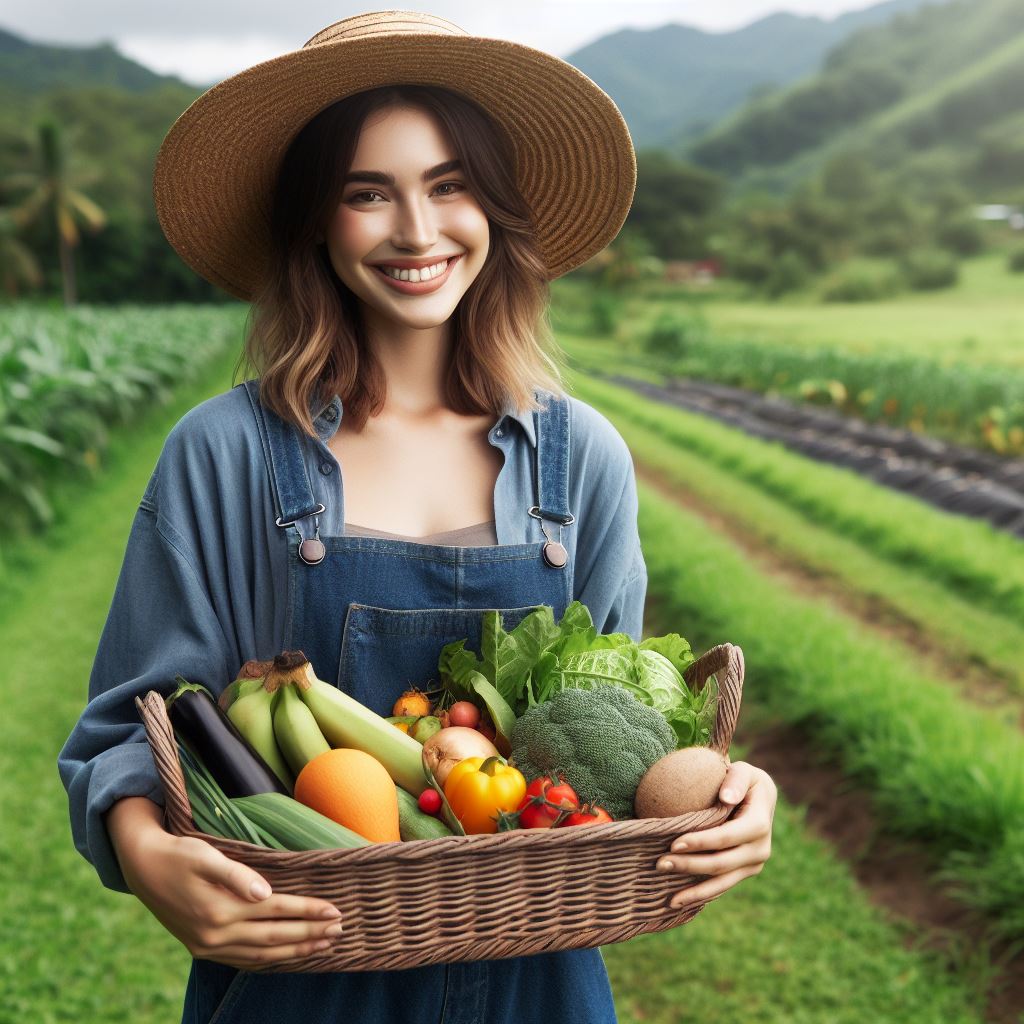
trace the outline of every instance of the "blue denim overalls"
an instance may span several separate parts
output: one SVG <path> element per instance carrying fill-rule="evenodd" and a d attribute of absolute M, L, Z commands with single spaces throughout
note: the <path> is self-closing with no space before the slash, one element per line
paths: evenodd
<path fill-rule="evenodd" d="M 543 554 L 548 535 L 538 515 L 557 523 L 568 521 L 568 403 L 545 393 L 546 409 L 534 414 L 537 431 L 536 495 L 523 496 L 523 516 L 531 516 L 533 542 L 481 547 L 457 547 L 361 536 L 318 536 L 316 511 L 323 509 L 311 490 L 296 429 L 259 404 L 256 381 L 246 384 L 257 420 L 277 502 L 277 523 L 289 533 L 287 647 L 305 651 L 318 677 L 334 683 L 377 712 L 386 715 L 398 695 L 411 683 L 423 687 L 436 676 L 441 646 L 466 637 L 478 653 L 482 610 L 499 608 L 509 630 L 533 608 L 546 603 L 560 619 L 573 594 L 572 564 L 550 565 Z M 400 971 L 313 973 L 253 973 L 208 960 L 192 960 L 182 1024 L 538 1024 L 608 1024 L 617 1020 L 601 951 L 595 948 L 497 960 L 432 965 Z"/>

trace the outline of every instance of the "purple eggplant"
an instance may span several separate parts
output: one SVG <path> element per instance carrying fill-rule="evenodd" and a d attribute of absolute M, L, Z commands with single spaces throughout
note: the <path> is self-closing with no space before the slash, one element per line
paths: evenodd
<path fill-rule="evenodd" d="M 291 792 L 218 705 L 209 690 L 201 684 L 191 683 L 179 675 L 175 677 L 179 687 L 164 701 L 175 734 L 205 766 L 227 797 L 249 796 L 269 792 L 277 792 L 290 796 Z"/>

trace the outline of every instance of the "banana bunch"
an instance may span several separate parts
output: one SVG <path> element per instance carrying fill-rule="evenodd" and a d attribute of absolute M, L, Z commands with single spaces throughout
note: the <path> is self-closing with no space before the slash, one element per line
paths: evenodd
<path fill-rule="evenodd" d="M 334 686 L 315 678 L 312 667 L 301 651 L 289 651 L 277 656 L 272 662 L 248 662 L 238 678 L 224 689 L 219 702 L 242 735 L 292 792 L 296 777 L 310 760 L 334 747 L 349 747 L 365 751 L 380 761 L 397 784 L 416 797 L 426 786 L 422 763 L 422 745 Z"/>
<path fill-rule="evenodd" d="M 247 741 L 288 788 L 292 792 L 296 777 L 310 760 L 331 748 L 312 713 L 299 695 L 295 685 L 288 681 L 268 689 L 268 676 L 235 680 L 222 697 L 222 703 L 227 704 L 227 714 Z"/>

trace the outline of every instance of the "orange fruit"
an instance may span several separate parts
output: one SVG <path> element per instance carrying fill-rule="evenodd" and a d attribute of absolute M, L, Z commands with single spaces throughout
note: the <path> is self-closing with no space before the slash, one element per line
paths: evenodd
<path fill-rule="evenodd" d="M 318 755 L 306 764 L 296 780 L 293 794 L 295 799 L 373 842 L 400 841 L 398 803 L 396 785 L 382 764 L 369 754 L 353 748 L 335 748 Z"/>

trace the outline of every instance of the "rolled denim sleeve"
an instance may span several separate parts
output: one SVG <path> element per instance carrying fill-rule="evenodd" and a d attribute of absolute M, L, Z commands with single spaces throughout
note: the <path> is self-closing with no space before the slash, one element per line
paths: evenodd
<path fill-rule="evenodd" d="M 117 800 L 129 796 L 144 796 L 163 806 L 164 795 L 134 699 L 154 689 L 166 695 L 173 690 L 177 672 L 194 682 L 206 682 L 216 693 L 234 671 L 233 656 L 184 538 L 155 506 L 159 465 L 134 518 L 108 617 L 100 639 L 89 683 L 88 702 L 57 758 L 59 774 L 68 794 L 72 835 L 76 848 L 93 864 L 105 888 L 129 893 L 102 816 Z"/>

